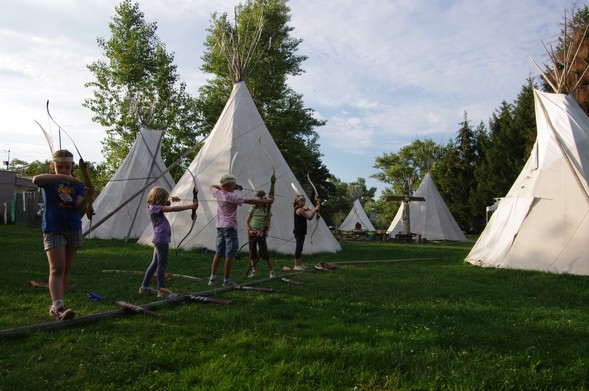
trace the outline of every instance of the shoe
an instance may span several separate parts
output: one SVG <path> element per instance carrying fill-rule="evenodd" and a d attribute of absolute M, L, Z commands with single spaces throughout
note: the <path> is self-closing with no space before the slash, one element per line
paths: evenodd
<path fill-rule="evenodd" d="M 274 271 L 270 271 L 269 278 L 276 278 L 276 275 Z"/>
<path fill-rule="evenodd" d="M 216 277 L 210 277 L 208 281 L 208 285 L 210 286 L 214 286 L 216 283 Z"/>
<path fill-rule="evenodd" d="M 320 263 L 323 268 L 329 271 L 332 271 L 336 269 L 336 266 L 332 264 L 330 264 L 326 262 L 322 262 Z"/>
<path fill-rule="evenodd" d="M 252 270 L 252 271 L 248 276 L 248 278 L 254 278 L 257 274 L 256 270 Z"/>
<path fill-rule="evenodd" d="M 76 315 L 74 311 L 65 307 L 66 306 L 62 306 L 56 309 L 52 306 L 51 305 L 49 313 L 50 315 L 55 317 L 56 320 L 65 320 L 72 319 Z"/>
<path fill-rule="evenodd" d="M 158 290 L 157 297 L 160 297 L 173 298 L 177 296 L 178 295 L 166 288 L 161 288 Z"/>
<path fill-rule="evenodd" d="M 231 287 L 235 286 L 235 283 L 230 279 L 228 279 L 224 281 L 222 285 L 224 286 L 222 287 Z"/>
<path fill-rule="evenodd" d="M 304 271 L 308 269 L 303 265 L 302 264 L 297 266 L 296 266 L 292 269 L 295 271 Z"/>
<path fill-rule="evenodd" d="M 156 294 L 156 290 L 153 289 L 153 288 L 146 286 L 141 286 L 138 292 L 141 294 Z"/>

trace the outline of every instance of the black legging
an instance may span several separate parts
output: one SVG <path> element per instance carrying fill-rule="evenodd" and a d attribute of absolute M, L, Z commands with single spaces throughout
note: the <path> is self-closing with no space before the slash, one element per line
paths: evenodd
<path fill-rule="evenodd" d="M 296 245 L 294 257 L 296 260 L 301 259 L 305 238 L 306 234 L 295 234 Z"/>

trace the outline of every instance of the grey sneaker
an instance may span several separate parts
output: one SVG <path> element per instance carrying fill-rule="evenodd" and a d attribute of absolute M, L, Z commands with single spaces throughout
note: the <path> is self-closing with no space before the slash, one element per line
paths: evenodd
<path fill-rule="evenodd" d="M 157 292 L 156 290 L 150 287 L 146 286 L 141 286 L 138 292 L 141 294 L 156 294 Z"/>
<path fill-rule="evenodd" d="M 210 286 L 214 286 L 216 283 L 216 277 L 212 276 L 209 278 L 208 285 Z"/>
<path fill-rule="evenodd" d="M 256 270 L 251 270 L 253 271 L 249 274 L 248 278 L 254 278 L 257 274 Z"/>
<path fill-rule="evenodd" d="M 297 266 L 296 266 L 292 269 L 295 271 L 304 271 L 308 269 L 303 265 L 302 264 Z"/>
<path fill-rule="evenodd" d="M 269 278 L 276 278 L 276 275 L 274 271 L 270 271 Z"/>
<path fill-rule="evenodd" d="M 235 283 L 230 279 L 226 279 L 228 280 L 224 280 L 223 285 L 222 283 L 223 287 L 231 287 L 235 286 Z"/>

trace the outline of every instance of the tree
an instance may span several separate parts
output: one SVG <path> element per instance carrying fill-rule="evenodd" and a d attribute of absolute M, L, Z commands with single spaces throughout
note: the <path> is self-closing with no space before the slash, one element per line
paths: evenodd
<path fill-rule="evenodd" d="M 226 13 L 213 14 L 205 43 L 202 70 L 215 76 L 199 89 L 199 96 L 196 103 L 200 115 L 198 124 L 207 134 L 213 128 L 229 96 L 235 81 L 245 81 L 264 122 L 286 161 L 301 184 L 305 183 L 307 172 L 317 187 L 321 198 L 326 199 L 335 194 L 335 187 L 329 182 L 330 172 L 321 160 L 318 141 L 319 137 L 314 128 L 325 125 L 325 121 L 314 118 L 314 110 L 305 107 L 301 95 L 294 92 L 287 84 L 288 77 L 297 76 L 303 72 L 301 64 L 308 57 L 295 54 L 302 40 L 291 37 L 293 28 L 289 26 L 290 10 L 285 0 L 256 0 L 236 7 L 234 24 L 230 21 Z M 325 203 L 321 214 L 327 217 L 332 213 L 329 203 Z M 228 54 L 227 47 L 238 41 L 240 47 L 233 47 L 234 51 Z M 309 195 L 310 186 L 304 186 Z"/>
<path fill-rule="evenodd" d="M 536 137 L 536 128 L 534 98 L 533 90 L 535 87 L 533 79 L 529 78 L 519 94 L 515 102 L 511 104 L 503 101 L 500 108 L 495 112 L 489 122 L 490 134 L 481 144 L 478 148 L 482 157 L 475 167 L 476 191 L 472 198 L 473 212 L 480 216 L 484 211 L 484 207 L 493 203 L 495 198 L 505 196 L 519 174 L 528 158 Z"/>
<path fill-rule="evenodd" d="M 563 27 L 554 49 L 546 50 L 552 64 L 546 65 L 543 74 L 545 80 L 544 89 L 549 91 L 566 94 L 573 93 L 581 108 L 589 115 L 589 42 L 588 36 L 589 16 L 589 4 L 577 9 L 575 4 L 570 12 L 574 16 L 568 20 L 565 13 Z"/>
<path fill-rule="evenodd" d="M 9 170 L 14 171 L 18 176 L 25 177 L 33 177 L 33 176 L 49 172 L 50 162 L 48 159 L 43 162 L 36 160 L 30 163 L 19 159 L 15 158 L 10 161 Z"/>
<path fill-rule="evenodd" d="M 443 147 L 430 139 L 421 140 L 417 139 L 410 144 L 401 148 L 397 154 L 393 153 L 386 153 L 381 156 L 376 157 L 374 168 L 382 171 L 370 176 L 393 186 L 385 189 L 379 200 L 369 202 L 365 208 L 367 213 L 370 212 L 375 215 L 374 224 L 376 229 L 387 229 L 400 206 L 400 202 L 395 202 L 385 201 L 388 196 L 397 196 L 403 193 L 404 180 L 411 180 L 411 190 L 416 190 L 425 174 L 434 166 L 443 152 Z"/>
<path fill-rule="evenodd" d="M 412 189 L 415 190 L 419 185 L 422 178 L 433 166 L 443 151 L 443 147 L 436 144 L 433 140 L 429 139 L 421 140 L 417 139 L 410 144 L 402 147 L 397 154 L 393 153 L 386 153 L 381 156 L 376 157 L 374 168 L 382 170 L 370 176 L 383 182 L 391 184 L 393 192 L 397 194 L 402 194 L 404 181 L 408 179 L 412 180 Z"/>
<path fill-rule="evenodd" d="M 432 177 L 437 185 L 440 194 L 454 217 L 461 228 L 469 232 L 475 232 L 482 222 L 473 209 L 470 198 L 476 188 L 474 169 L 480 158 L 480 152 L 476 148 L 477 144 L 475 134 L 472 129 L 466 112 L 464 112 L 464 119 L 460 124 L 457 136 L 454 141 L 449 142 L 440 161 L 432 170 Z"/>
<path fill-rule="evenodd" d="M 165 130 L 162 145 L 162 157 L 168 166 L 191 147 L 192 149 L 198 136 L 196 101 L 187 94 L 185 83 L 178 83 L 177 67 L 173 63 L 173 54 L 167 53 L 165 46 L 156 35 L 157 26 L 155 22 L 147 24 L 137 2 L 133 4 L 130 0 L 123 0 L 115 9 L 116 14 L 109 25 L 111 36 L 108 40 L 101 38 L 97 39 L 98 45 L 104 52 L 106 60 L 98 60 L 87 66 L 96 79 L 84 85 L 93 90 L 93 97 L 85 100 L 83 105 L 94 112 L 93 120 L 106 128 L 107 138 L 102 141 L 105 166 L 110 173 L 114 172 L 126 156 L 138 133 L 140 120 L 150 128 Z"/>

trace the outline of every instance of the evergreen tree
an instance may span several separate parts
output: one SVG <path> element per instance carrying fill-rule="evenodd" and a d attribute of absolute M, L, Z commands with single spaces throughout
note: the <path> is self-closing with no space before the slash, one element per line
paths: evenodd
<path fill-rule="evenodd" d="M 480 223 L 472 208 L 471 196 L 476 188 L 474 169 L 481 153 L 477 149 L 477 140 L 468 119 L 466 111 L 456 139 L 449 142 L 441 159 L 432 170 L 432 176 L 443 199 L 460 227 L 467 232 L 475 232 Z"/>

